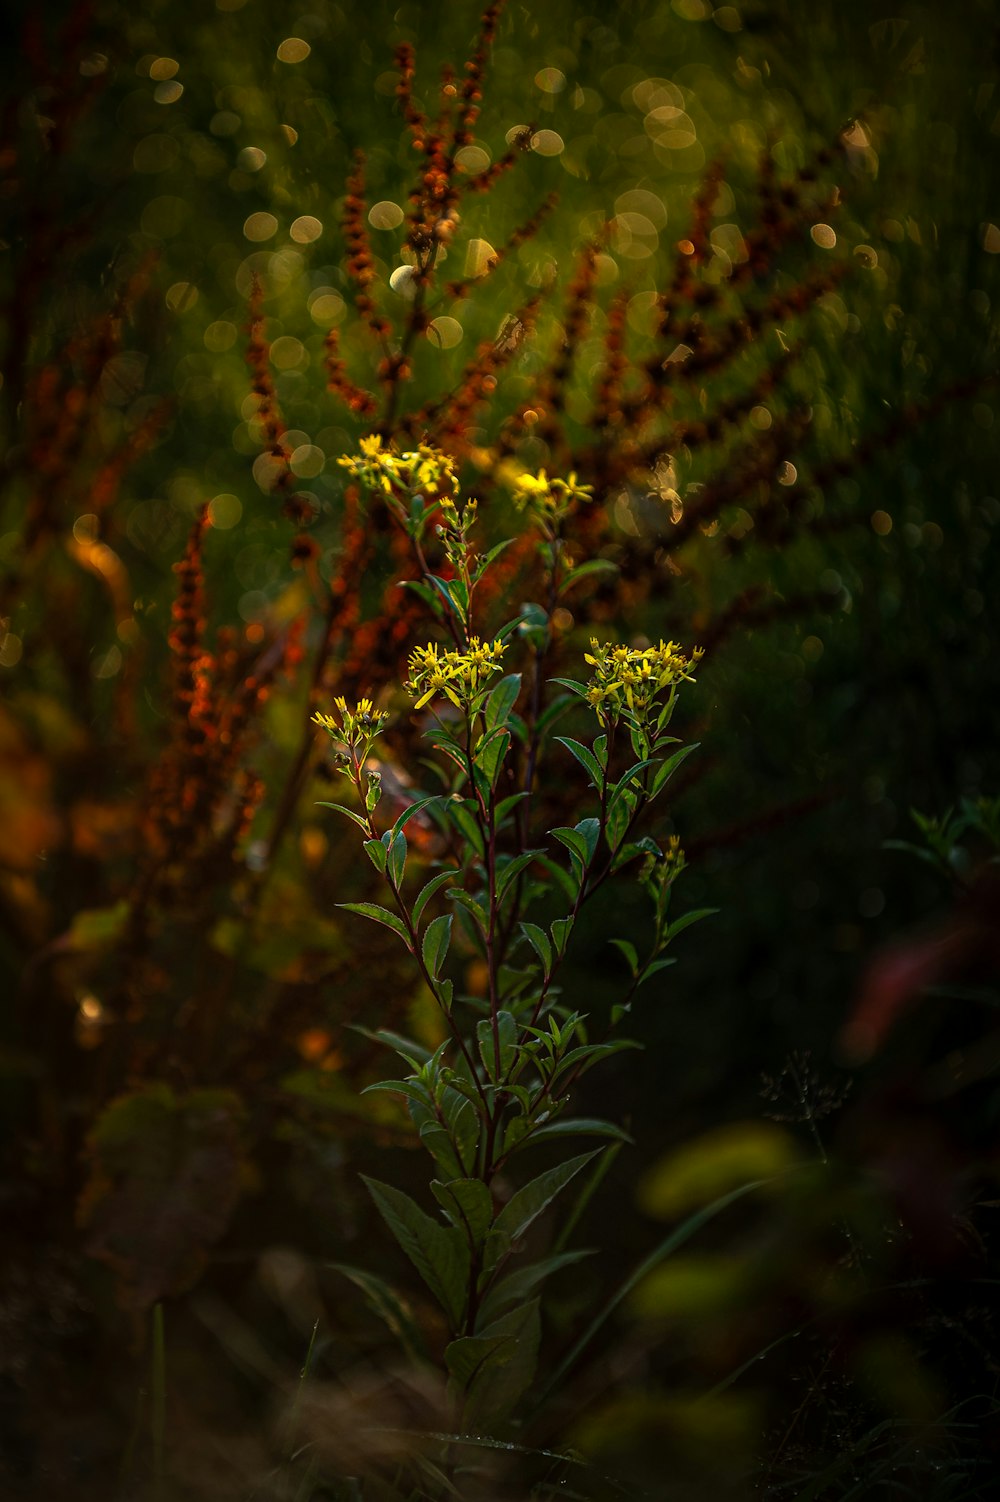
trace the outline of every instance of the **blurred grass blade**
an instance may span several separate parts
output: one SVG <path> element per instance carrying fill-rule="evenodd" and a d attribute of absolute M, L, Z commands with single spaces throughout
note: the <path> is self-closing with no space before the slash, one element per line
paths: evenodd
<path fill-rule="evenodd" d="M 164 1320 L 162 1303 L 158 1302 L 153 1308 L 152 1316 L 151 1393 L 152 1398 L 151 1427 L 154 1485 L 158 1494 L 162 1489 L 164 1477 L 166 1382 Z"/>
<path fill-rule="evenodd" d="M 670 1233 L 635 1269 L 606 1303 L 562 1361 L 534 1401 L 535 1411 L 547 1402 L 614 1310 L 623 1302 L 643 1278 L 707 1223 L 731 1204 L 755 1190 L 774 1181 L 769 1178 L 752 1181 L 723 1196 L 690 1216 Z"/>

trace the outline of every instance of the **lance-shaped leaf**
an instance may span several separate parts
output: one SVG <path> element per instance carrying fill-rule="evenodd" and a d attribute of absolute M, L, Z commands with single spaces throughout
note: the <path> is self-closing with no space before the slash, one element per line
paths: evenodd
<path fill-rule="evenodd" d="M 329 808 L 342 814 L 353 822 L 368 834 L 368 826 L 366 822 L 362 817 L 352 810 L 342 805 L 333 802 L 323 801 L 319 801 L 315 806 L 320 807 Z"/>
<path fill-rule="evenodd" d="M 451 1223 L 464 1233 L 471 1247 L 477 1247 L 482 1243 L 492 1223 L 493 1215 L 492 1197 L 489 1190 L 481 1180 L 469 1178 L 460 1178 L 444 1184 L 436 1180 L 431 1183 L 432 1191 Z"/>
<path fill-rule="evenodd" d="M 458 1229 L 441 1225 L 428 1215 L 406 1194 L 389 1185 L 362 1175 L 365 1183 L 384 1221 L 430 1290 L 439 1301 L 454 1328 L 460 1323 L 470 1260 L 468 1245 Z"/>
<path fill-rule="evenodd" d="M 700 743 L 693 743 L 682 747 L 664 761 L 655 774 L 650 791 L 651 798 L 657 797 L 671 776 L 689 755 L 698 748 Z"/>
<path fill-rule="evenodd" d="M 401 919 L 395 914 L 377 904 L 370 902 L 340 903 L 336 905 L 344 910 L 362 915 L 389 928 L 401 938 L 408 949 L 412 952 L 412 946 L 405 926 Z"/>
<path fill-rule="evenodd" d="M 509 1235 L 512 1241 L 517 1240 L 544 1211 L 560 1192 L 585 1165 L 595 1157 L 599 1149 L 579 1155 L 544 1173 L 516 1192 L 497 1217 L 495 1223 L 496 1229 Z"/>
<path fill-rule="evenodd" d="M 565 746 L 588 773 L 594 786 L 601 787 L 602 773 L 599 763 L 591 750 L 574 739 L 568 737 L 556 736 L 556 741 Z"/>
<path fill-rule="evenodd" d="M 505 1422 L 530 1386 L 536 1371 L 540 1338 L 539 1301 L 534 1299 L 499 1318 L 471 1339 L 489 1343 L 492 1348 L 483 1352 L 465 1385 L 465 1399 L 462 1415 L 463 1428 L 472 1432 L 487 1425 L 494 1431 Z M 449 1362 L 460 1368 L 471 1364 L 457 1351 Z"/>
<path fill-rule="evenodd" d="M 533 923 L 523 922 L 520 925 L 522 932 L 542 962 L 544 975 L 547 979 L 552 966 L 552 949 L 548 938 L 543 929 Z"/>
<path fill-rule="evenodd" d="M 414 925 L 418 924 L 428 903 L 439 890 L 458 876 L 459 872 L 453 868 L 441 872 L 426 883 L 414 901 L 411 914 Z"/>
<path fill-rule="evenodd" d="M 508 1011 L 500 1011 L 497 1016 L 497 1037 L 500 1043 L 498 1055 L 491 1018 L 483 1018 L 477 1025 L 477 1036 L 479 1051 L 488 1075 L 493 1083 L 498 1083 L 508 1072 L 514 1060 L 518 1030 L 514 1017 Z"/>
<path fill-rule="evenodd" d="M 490 694 L 485 707 L 484 716 L 487 732 L 505 726 L 519 694 L 521 685 L 521 674 L 513 674 L 503 677 Z"/>
<path fill-rule="evenodd" d="M 490 1288 L 480 1306 L 478 1323 L 485 1328 L 509 1307 L 524 1303 L 548 1277 L 564 1268 L 595 1254 L 590 1250 L 577 1250 L 554 1255 L 514 1272 L 499 1280 Z"/>
<path fill-rule="evenodd" d="M 432 979 L 436 979 L 447 955 L 453 918 L 451 914 L 445 914 L 434 919 L 428 926 L 424 934 L 422 944 L 422 956 L 424 964 Z"/>

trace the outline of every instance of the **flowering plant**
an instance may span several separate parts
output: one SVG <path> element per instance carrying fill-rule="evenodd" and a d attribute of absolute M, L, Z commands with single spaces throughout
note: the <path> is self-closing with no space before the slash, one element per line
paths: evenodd
<path fill-rule="evenodd" d="M 444 1354 L 454 1427 L 504 1435 L 536 1378 L 540 1347 L 540 1300 L 544 1283 L 583 1254 L 565 1250 L 530 1260 L 535 1223 L 571 1184 L 603 1171 L 601 1145 L 563 1157 L 540 1172 L 520 1171 L 520 1158 L 545 1143 L 559 1150 L 578 1136 L 613 1145 L 629 1139 L 615 1122 L 572 1115 L 573 1090 L 587 1070 L 632 1043 L 616 1033 L 640 986 L 673 962 L 664 951 L 698 912 L 668 921 L 672 890 L 685 865 L 678 838 L 653 822 L 654 806 L 691 747 L 668 733 L 680 686 L 692 679 L 698 651 L 686 655 L 674 642 L 631 646 L 593 641 L 585 658 L 590 680 L 545 677 L 552 632 L 548 611 L 532 604 L 488 638 L 474 633 L 473 593 L 496 551 L 481 559 L 472 536 L 476 504 L 459 505 L 450 466 L 430 450 L 396 457 L 373 440 L 347 467 L 376 491 L 390 472 L 397 501 L 401 485 L 413 489 L 406 523 L 415 537 L 428 525 L 419 483 L 446 490 L 433 514 L 454 577 L 415 580 L 435 600 L 451 645 L 431 641 L 412 650 L 405 691 L 426 717 L 423 734 L 433 753 L 424 773 L 426 784 L 391 822 L 380 818 L 381 782 L 368 757 L 391 712 L 364 699 L 315 716 L 336 744 L 336 765 L 354 790 L 353 804 L 328 803 L 361 829 L 365 851 L 388 895 L 342 906 L 392 931 L 409 953 L 441 1017 L 443 1040 L 433 1051 L 395 1033 L 379 1035 L 406 1062 L 406 1074 L 368 1086 L 401 1098 L 432 1165 L 433 1215 L 393 1184 L 365 1180 L 379 1212 L 443 1312 L 449 1337 Z M 606 881 L 633 873 L 653 902 L 652 934 L 644 955 L 628 938 L 613 939 L 625 963 L 620 996 L 606 1017 L 564 994 L 559 983 L 581 914 Z M 585 488 L 540 477 L 523 477 L 518 488 L 539 511 L 540 551 L 552 584 L 563 565 L 560 530 Z M 590 805 L 576 824 L 539 829 L 542 782 L 548 775 L 572 782 L 572 796 Z M 417 816 L 437 824 L 444 853 L 416 876 L 406 830 Z M 588 717 L 580 738 L 553 733 L 563 716 Z"/>

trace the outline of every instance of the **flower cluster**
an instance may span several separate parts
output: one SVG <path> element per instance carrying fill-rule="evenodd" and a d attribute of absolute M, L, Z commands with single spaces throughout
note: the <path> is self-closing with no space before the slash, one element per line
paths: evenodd
<path fill-rule="evenodd" d="M 453 458 L 428 445 L 421 444 L 415 451 L 397 453 L 385 445 L 381 436 L 376 434 L 360 439 L 361 455 L 341 457 L 338 462 L 369 489 L 390 497 L 398 496 L 400 492 L 433 496 L 442 493 L 449 496 L 458 493 L 458 483 Z"/>
<path fill-rule="evenodd" d="M 313 721 L 327 731 L 334 740 L 342 744 L 347 749 L 340 755 L 345 768 L 352 762 L 358 765 L 363 763 L 375 738 L 380 734 L 389 717 L 387 712 L 375 709 L 371 700 L 367 698 L 360 699 L 353 709 L 349 709 L 346 699 L 342 696 L 334 699 L 334 714 L 318 712 L 313 715 Z"/>
<path fill-rule="evenodd" d="M 688 658 L 673 641 L 642 649 L 632 649 L 621 645 L 601 644 L 592 639 L 590 652 L 584 659 L 594 670 L 586 688 L 586 698 L 602 719 L 615 720 L 625 711 L 637 722 L 644 722 L 657 697 L 683 680 L 692 680 L 694 666 L 703 654 L 697 647 Z"/>
<path fill-rule="evenodd" d="M 506 647 L 500 640 L 484 643 L 474 635 L 469 640 L 466 652 L 454 650 L 440 653 L 436 644 L 416 648 L 411 655 L 408 666 L 409 678 L 405 688 L 417 698 L 416 709 L 423 708 L 436 694 L 442 694 L 461 710 L 471 708 L 485 681 L 502 667 L 501 659 Z"/>

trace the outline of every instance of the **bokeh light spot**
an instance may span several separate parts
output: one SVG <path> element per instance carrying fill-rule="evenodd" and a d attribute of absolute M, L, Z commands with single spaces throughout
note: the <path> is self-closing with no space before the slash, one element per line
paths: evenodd
<path fill-rule="evenodd" d="M 218 320 L 208 325 L 204 332 L 203 339 L 206 348 L 214 353 L 221 353 L 231 348 L 237 339 L 237 328 L 233 323 L 226 320 Z"/>
<path fill-rule="evenodd" d="M 259 242 L 270 238 L 277 232 L 278 226 L 277 218 L 271 213 L 264 211 L 259 211 L 248 216 L 244 223 L 243 232 L 247 239 Z"/>
<path fill-rule="evenodd" d="M 295 219 L 290 227 L 289 233 L 291 238 L 298 243 L 307 244 L 316 240 L 323 234 L 323 223 L 317 218 L 310 215 L 303 215 Z"/>
<path fill-rule="evenodd" d="M 567 81 L 565 73 L 555 67 L 546 67 L 541 69 L 535 74 L 534 81 L 536 86 L 543 92 L 549 94 L 556 94 L 565 89 Z"/>
<path fill-rule="evenodd" d="M 411 301 L 416 295 L 417 287 L 416 275 L 413 266 L 403 265 L 394 269 L 389 278 L 389 287 L 398 295 Z"/>
<path fill-rule="evenodd" d="M 315 322 L 327 326 L 340 322 L 345 315 L 346 307 L 343 297 L 334 289 L 327 287 L 320 287 L 310 294 L 307 305 L 311 316 Z"/>
<path fill-rule="evenodd" d="M 558 132 L 550 129 L 543 129 L 533 133 L 530 143 L 531 149 L 539 155 L 547 157 L 553 157 L 562 153 L 565 148 L 564 140 Z"/>
<path fill-rule="evenodd" d="M 199 291 L 196 285 L 187 281 L 178 281 L 170 286 L 165 295 L 165 304 L 172 313 L 179 314 L 188 311 L 196 305 L 199 297 Z"/>
<path fill-rule="evenodd" d="M 489 152 L 481 146 L 473 144 L 461 148 L 456 154 L 455 161 L 460 170 L 468 174 L 478 174 L 485 171 L 490 165 L 491 159 Z"/>
<path fill-rule="evenodd" d="M 316 445 L 308 443 L 297 446 L 290 455 L 290 468 L 297 478 L 308 479 L 314 478 L 320 474 L 325 467 L 326 457 L 324 451 Z"/>
<path fill-rule="evenodd" d="M 287 64 L 295 64 L 303 62 L 310 54 L 312 49 L 309 43 L 300 37 L 291 37 L 282 41 L 277 50 L 277 56 L 279 60 Z"/>
<path fill-rule="evenodd" d="M 374 204 L 369 211 L 368 218 L 370 224 L 373 228 L 381 230 L 390 230 L 396 228 L 402 223 L 404 216 L 403 210 L 395 201 L 383 200 Z"/>
<path fill-rule="evenodd" d="M 464 331 L 462 326 L 457 319 L 447 316 L 434 318 L 428 326 L 426 333 L 428 340 L 437 347 L 443 349 L 451 349 L 458 345 L 463 337 Z"/>
<path fill-rule="evenodd" d="M 278 370 L 286 370 L 293 369 L 308 361 L 308 353 L 300 340 L 291 335 L 282 335 L 273 341 L 270 347 L 270 356 L 271 362 Z"/>
<path fill-rule="evenodd" d="M 837 242 L 836 232 L 829 224 L 819 223 L 812 226 L 810 235 L 814 243 L 822 249 L 833 249 Z"/>
<path fill-rule="evenodd" d="M 235 526 L 242 517 L 242 504 L 237 496 L 227 493 L 223 493 L 213 497 L 209 503 L 208 510 L 209 519 L 214 527 L 220 530 L 228 530 Z"/>

